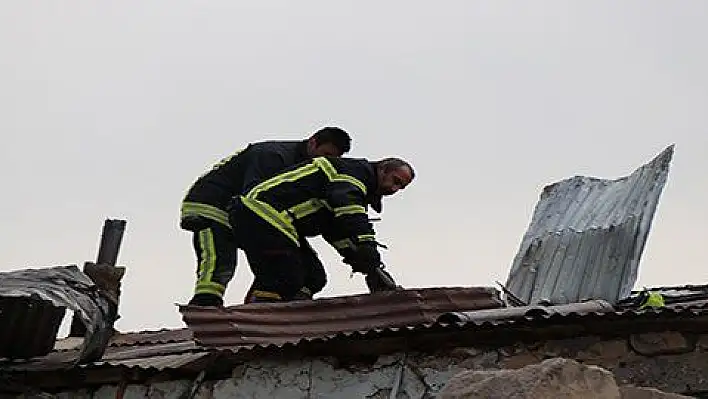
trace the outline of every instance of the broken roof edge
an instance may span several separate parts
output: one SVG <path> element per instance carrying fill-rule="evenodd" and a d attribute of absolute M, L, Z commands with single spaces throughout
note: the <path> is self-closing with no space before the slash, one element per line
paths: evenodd
<path fill-rule="evenodd" d="M 577 174 L 570 177 L 564 178 L 554 182 L 543 185 L 539 196 L 539 200 L 556 186 L 565 183 L 586 179 L 593 182 L 607 182 L 612 183 L 627 180 L 635 174 L 643 169 L 655 167 L 659 164 L 663 164 L 662 167 L 669 167 L 675 153 L 675 142 L 665 147 L 653 157 L 643 163 L 639 166 L 634 168 L 630 173 L 626 173 L 615 177 L 600 177 L 599 175 Z"/>
<path fill-rule="evenodd" d="M 66 309 L 72 310 L 86 326 L 81 352 L 76 361 L 81 362 L 100 358 L 110 337 L 114 320 L 111 313 L 111 303 L 100 293 L 98 288 L 89 276 L 81 271 L 76 265 L 69 265 L 44 268 L 32 268 L 0 273 L 0 297 L 5 302 L 3 306 L 25 300 L 27 309 L 44 309 L 39 315 L 31 311 L 20 312 L 18 308 L 6 315 L 0 311 L 0 315 L 14 319 L 21 317 L 29 325 L 46 321 L 52 312 L 51 326 L 43 329 L 42 346 L 20 349 L 28 336 L 37 335 L 27 331 L 15 331 L 8 328 L 2 336 L 0 344 L 0 356 L 14 358 L 32 357 L 44 353 L 49 353 L 56 342 L 56 335 Z M 56 318 L 60 310 L 62 317 Z"/>
<path fill-rule="evenodd" d="M 581 299 L 605 299 L 613 303 L 629 295 L 637 277 L 638 269 L 668 175 L 676 144 L 671 144 L 652 159 L 621 178 L 611 179 L 582 176 L 565 179 L 544 187 L 539 200 L 535 206 L 526 232 L 522 235 L 517 252 L 512 260 L 505 285 L 508 290 L 525 302 L 534 303 L 547 299 L 557 303 L 566 303 Z M 618 276 L 604 269 L 620 270 Z M 617 254 L 605 249 L 610 245 Z"/>

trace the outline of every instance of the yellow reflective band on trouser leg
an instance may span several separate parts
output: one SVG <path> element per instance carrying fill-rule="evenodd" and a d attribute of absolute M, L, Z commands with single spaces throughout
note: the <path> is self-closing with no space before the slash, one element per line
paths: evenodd
<path fill-rule="evenodd" d="M 199 243 L 201 250 L 201 259 L 198 271 L 198 277 L 195 289 L 195 294 L 213 294 L 222 297 L 226 288 L 222 285 L 211 281 L 216 266 L 217 256 L 212 229 L 208 228 L 203 230 L 199 231 L 198 236 Z"/>
<path fill-rule="evenodd" d="M 225 287 L 219 283 L 203 281 L 198 281 L 195 287 L 195 294 L 210 294 L 215 295 L 222 298 L 225 292 Z"/>
<path fill-rule="evenodd" d="M 190 216 L 201 216 L 217 222 L 229 228 L 231 228 L 229 221 L 229 216 L 227 212 L 214 206 L 206 204 L 194 202 L 183 202 L 181 208 L 181 219 Z"/>
<path fill-rule="evenodd" d="M 300 247 L 297 232 L 289 216 L 277 211 L 273 207 L 266 203 L 253 199 L 241 196 L 242 203 L 255 213 L 284 234 L 295 243 L 297 247 Z"/>

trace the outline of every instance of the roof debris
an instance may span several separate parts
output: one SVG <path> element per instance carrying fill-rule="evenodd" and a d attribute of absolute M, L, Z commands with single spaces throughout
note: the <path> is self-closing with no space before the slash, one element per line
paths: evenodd
<path fill-rule="evenodd" d="M 530 225 L 522 240 L 519 250 L 513 261 L 506 285 L 509 290 L 527 304 L 547 303 L 558 304 L 577 302 L 592 299 L 603 299 L 613 304 L 629 295 L 636 280 L 640 260 L 659 199 L 667 178 L 674 149 L 672 144 L 648 163 L 637 169 L 629 176 L 614 180 L 577 176 L 545 187 L 535 208 Z"/>
<path fill-rule="evenodd" d="M 59 327 L 67 308 L 75 312 L 87 326 L 82 349 L 76 361 L 78 363 L 94 361 L 100 359 L 111 336 L 116 315 L 110 313 L 110 301 L 100 294 L 96 286 L 91 279 L 74 265 L 42 269 L 30 269 L 0 273 L 0 318 L 4 326 L 17 325 L 24 328 L 3 328 L 0 337 L 0 357 L 11 358 L 24 358 L 42 355 L 50 352 L 54 345 Z"/>

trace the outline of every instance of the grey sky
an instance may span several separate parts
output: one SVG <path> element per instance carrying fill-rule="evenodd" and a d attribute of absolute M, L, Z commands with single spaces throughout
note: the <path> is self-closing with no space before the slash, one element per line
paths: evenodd
<path fill-rule="evenodd" d="M 3 138 L 0 155 L 3 180 L 0 270 L 82 263 L 94 259 L 104 217 L 129 220 L 119 262 L 129 268 L 123 284 L 120 331 L 181 326 L 175 303 L 190 299 L 195 268 L 190 235 L 178 228 L 179 203 L 186 189 L 210 164 L 253 140 L 302 138 L 323 125 L 339 125 L 353 134 L 353 156 L 374 158 L 396 155 L 412 161 L 418 177 L 408 189 L 387 201 L 376 232 L 391 249 L 383 254 L 390 271 L 404 287 L 492 285 L 495 279 L 504 281 L 543 185 L 577 174 L 612 178 L 626 175 L 674 142 L 677 150 L 644 255 L 638 285 L 662 285 L 706 282 L 704 249 L 708 222 L 708 156 L 708 1 L 481 2 L 468 0 L 439 2 L 307 1 L 234 1 L 70 2 L 4 1 L 0 7 L 0 128 Z M 362 279 L 350 275 L 333 251 L 319 239 L 314 242 L 330 271 L 325 296 L 366 292 Z M 236 277 L 227 292 L 227 302 L 239 304 L 252 278 L 242 253 Z"/>

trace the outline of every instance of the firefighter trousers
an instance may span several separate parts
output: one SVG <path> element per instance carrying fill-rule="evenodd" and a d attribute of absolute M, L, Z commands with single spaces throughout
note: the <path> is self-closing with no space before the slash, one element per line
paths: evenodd
<path fill-rule="evenodd" d="M 240 201 L 237 201 L 231 212 L 231 221 L 238 221 L 239 228 L 234 232 L 240 247 L 246 255 L 250 268 L 254 275 L 254 280 L 244 302 L 285 301 L 310 298 L 315 294 L 323 289 L 326 284 L 327 278 L 325 270 L 317 255 L 304 238 L 300 238 L 298 245 L 262 218 L 243 205 Z"/>
<path fill-rule="evenodd" d="M 234 276 L 237 260 L 237 247 L 232 230 L 223 224 L 216 222 L 212 222 L 193 232 L 193 244 L 197 259 L 197 276 L 194 293 L 199 296 L 208 295 L 217 296 L 220 302 L 223 297 L 226 287 Z"/>

